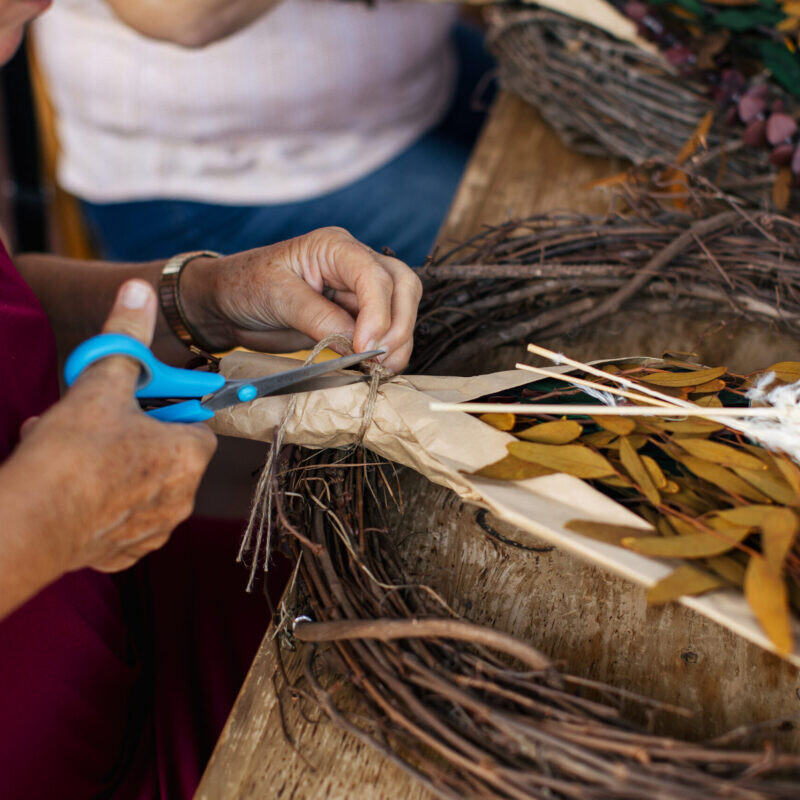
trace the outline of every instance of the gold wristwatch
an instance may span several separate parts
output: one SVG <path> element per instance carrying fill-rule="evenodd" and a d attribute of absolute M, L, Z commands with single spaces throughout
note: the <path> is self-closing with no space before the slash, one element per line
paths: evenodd
<path fill-rule="evenodd" d="M 161 309 L 172 331 L 187 348 L 195 347 L 206 352 L 213 352 L 213 348 L 208 345 L 188 321 L 181 300 L 179 281 L 183 270 L 194 259 L 203 257 L 214 258 L 220 258 L 221 254 L 211 251 L 196 251 L 176 255 L 169 260 L 162 270 L 159 281 L 158 292 Z"/>

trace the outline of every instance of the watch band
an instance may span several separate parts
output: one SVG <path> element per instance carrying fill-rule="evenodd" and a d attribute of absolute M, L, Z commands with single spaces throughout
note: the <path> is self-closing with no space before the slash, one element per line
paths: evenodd
<path fill-rule="evenodd" d="M 180 288 L 180 277 L 185 267 L 193 260 L 201 257 L 220 258 L 221 254 L 211 251 L 195 251 L 176 255 L 171 258 L 162 269 L 158 289 L 160 307 L 172 331 L 181 342 L 189 348 L 194 346 L 206 352 L 213 352 L 213 347 L 209 346 L 188 321 L 181 301 Z"/>

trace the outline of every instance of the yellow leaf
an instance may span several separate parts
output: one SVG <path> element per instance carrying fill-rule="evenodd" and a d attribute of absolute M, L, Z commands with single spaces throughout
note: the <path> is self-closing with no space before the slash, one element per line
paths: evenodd
<path fill-rule="evenodd" d="M 708 111 L 700 121 L 697 127 L 676 157 L 676 164 L 680 166 L 688 160 L 696 151 L 701 144 L 705 146 L 707 137 L 714 119 L 714 111 Z"/>
<path fill-rule="evenodd" d="M 680 460 L 692 473 L 728 493 L 744 499 L 761 503 L 769 502 L 769 498 L 726 468 L 702 459 L 684 455 Z"/>
<path fill-rule="evenodd" d="M 624 436 L 633 432 L 636 428 L 636 424 L 635 420 L 628 417 L 616 417 L 611 416 L 607 417 L 592 417 L 594 422 L 604 429 L 618 435 Z"/>
<path fill-rule="evenodd" d="M 766 560 L 754 554 L 749 560 L 745 575 L 744 590 L 748 603 L 771 642 L 781 654 L 787 654 L 793 650 L 793 639 L 791 630 L 787 588 L 781 574 L 770 567 Z"/>
<path fill-rule="evenodd" d="M 723 380 L 717 379 L 697 386 L 692 390 L 692 394 L 699 394 L 716 393 L 726 388 L 726 384 Z"/>
<path fill-rule="evenodd" d="M 575 420 L 563 420 L 541 423 L 525 429 L 515 434 L 519 438 L 534 442 L 557 445 L 566 444 L 578 438 L 583 432 L 583 426 Z"/>
<path fill-rule="evenodd" d="M 699 360 L 699 354 L 694 352 L 674 350 L 665 350 L 660 357 L 664 360 L 679 364 L 682 363 L 687 364 L 691 367 L 696 367 L 697 363 L 692 364 L 686 361 L 687 359 L 696 362 Z"/>
<path fill-rule="evenodd" d="M 800 19 L 793 17 L 787 17 L 777 23 L 776 30 L 786 33 L 790 33 L 800 29 Z"/>
<path fill-rule="evenodd" d="M 800 362 L 788 361 L 778 362 L 762 372 L 765 374 L 770 372 L 774 372 L 777 379 L 789 383 L 793 383 L 800 379 Z"/>
<path fill-rule="evenodd" d="M 775 508 L 765 516 L 762 526 L 762 548 L 765 560 L 770 568 L 782 575 L 784 563 L 797 535 L 798 529 L 798 519 L 794 512 L 786 508 Z"/>
<path fill-rule="evenodd" d="M 683 596 L 697 596 L 726 585 L 724 581 L 715 575 L 691 565 L 683 565 L 660 580 L 647 591 L 647 602 L 652 605 L 658 605 L 674 601 Z"/>
<path fill-rule="evenodd" d="M 728 529 L 724 532 L 713 532 L 667 538 L 659 536 L 623 539 L 622 544 L 632 550 L 645 555 L 664 557 L 674 557 L 692 559 L 720 555 L 728 551 L 745 538 L 751 530 L 746 527 Z"/>
<path fill-rule="evenodd" d="M 587 520 L 570 520 L 565 525 L 566 529 L 580 534 L 589 538 L 610 544 L 619 545 L 623 539 L 629 539 L 649 535 L 647 530 L 626 526 L 615 525 Z"/>
<path fill-rule="evenodd" d="M 727 372 L 727 368 L 723 366 L 714 368 L 683 372 L 665 372 L 653 373 L 637 378 L 643 382 L 659 386 L 672 387 L 696 387 L 717 379 Z"/>
<path fill-rule="evenodd" d="M 707 526 L 700 522 L 697 523 L 697 527 L 681 518 L 672 514 L 668 514 L 667 517 L 671 525 L 675 530 L 678 535 L 687 536 L 692 536 L 707 530 Z"/>
<path fill-rule="evenodd" d="M 678 535 L 677 533 L 670 523 L 669 519 L 665 515 L 660 515 L 657 521 L 657 529 L 662 536 L 674 536 Z"/>
<path fill-rule="evenodd" d="M 616 488 L 621 488 L 630 489 L 634 488 L 633 483 L 627 479 L 616 475 L 598 479 L 604 484 Z"/>
<path fill-rule="evenodd" d="M 781 477 L 768 471 L 737 468 L 733 469 L 739 476 L 780 505 L 797 505 L 798 497 Z"/>
<path fill-rule="evenodd" d="M 624 438 L 626 438 L 634 449 L 637 450 L 644 446 L 647 442 L 647 436 L 639 434 L 634 434 Z M 610 442 L 606 449 L 614 450 L 619 449 L 621 445 L 621 439 L 624 437 L 618 437 Z"/>
<path fill-rule="evenodd" d="M 800 471 L 795 463 L 785 456 L 779 456 L 773 455 L 772 460 L 776 468 L 781 474 L 795 496 L 795 502 L 788 504 L 795 506 L 800 505 Z"/>
<path fill-rule="evenodd" d="M 508 413 L 488 413 L 480 416 L 480 420 L 489 425 L 501 431 L 509 431 L 514 428 L 516 420 L 514 414 Z"/>
<path fill-rule="evenodd" d="M 710 519 L 712 520 L 720 520 L 729 525 L 737 527 L 742 526 L 753 528 L 762 528 L 765 518 L 776 508 L 771 505 L 763 505 L 753 504 L 734 508 L 714 511 Z"/>
<path fill-rule="evenodd" d="M 778 469 L 800 502 L 800 469 L 787 457 L 777 456 L 773 455 L 773 460 L 777 469 Z"/>
<path fill-rule="evenodd" d="M 730 555 L 725 555 L 721 556 L 717 556 L 707 559 L 706 563 L 708 567 L 718 574 L 728 582 L 739 587 L 743 586 L 745 571 L 745 567 Z"/>
<path fill-rule="evenodd" d="M 715 395 L 711 394 L 702 396 L 695 401 L 697 406 L 706 407 L 722 407 L 723 405 L 720 399 Z"/>
<path fill-rule="evenodd" d="M 779 168 L 773 183 L 772 192 L 772 200 L 774 205 L 777 210 L 782 211 L 788 207 L 791 196 L 791 188 L 794 177 L 791 167 L 785 166 Z"/>
<path fill-rule="evenodd" d="M 685 434 L 709 434 L 723 429 L 724 425 L 709 420 L 695 419 L 697 420 L 675 421 L 665 421 L 659 423 L 662 428 L 670 432 Z"/>
<path fill-rule="evenodd" d="M 679 507 L 693 511 L 698 515 L 705 513 L 708 509 L 708 502 L 695 493 L 691 488 L 689 484 L 694 485 L 694 481 L 675 481 L 679 488 L 678 492 L 673 493 L 670 502 Z M 670 494 L 669 487 L 663 491 L 666 494 Z"/>
<path fill-rule="evenodd" d="M 610 431 L 605 430 L 583 436 L 582 441 L 586 444 L 601 449 L 609 447 L 617 439 L 617 435 Z"/>
<path fill-rule="evenodd" d="M 660 505 L 660 496 L 653 482 L 647 469 L 626 435 L 620 438 L 620 458 L 625 469 L 644 495 L 652 505 L 656 506 Z"/>
<path fill-rule="evenodd" d="M 675 495 L 673 494 L 678 494 L 681 490 L 680 486 L 674 481 L 668 480 L 666 485 L 661 491 L 666 494 Z"/>
<path fill-rule="evenodd" d="M 656 461 L 652 457 L 645 455 L 640 455 L 640 457 L 645 466 L 656 489 L 661 490 L 667 487 L 668 481 L 666 477 Z"/>
<path fill-rule="evenodd" d="M 767 466 L 762 461 L 754 456 L 728 445 L 699 438 L 690 438 L 674 437 L 673 441 L 682 448 L 697 458 L 704 459 L 713 463 L 734 468 L 741 468 L 767 471 Z"/>
<path fill-rule="evenodd" d="M 572 475 L 576 477 L 589 479 L 603 477 L 614 474 L 614 470 L 611 464 L 600 454 L 583 445 L 577 444 L 570 444 L 557 446 L 530 442 L 513 442 L 508 445 L 509 453 L 521 459 L 543 465 L 555 471 Z"/>
<path fill-rule="evenodd" d="M 543 466 L 508 455 L 504 458 L 477 471 L 474 476 L 508 481 L 515 480 L 521 480 L 553 474 L 554 471 Z"/>

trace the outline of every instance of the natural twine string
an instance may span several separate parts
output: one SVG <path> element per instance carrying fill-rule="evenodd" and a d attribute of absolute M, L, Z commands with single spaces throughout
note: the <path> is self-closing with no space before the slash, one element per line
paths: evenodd
<path fill-rule="evenodd" d="M 259 563 L 263 562 L 264 572 L 268 571 L 273 527 L 272 513 L 276 466 L 288 423 L 295 411 L 298 395 L 294 394 L 290 398 L 282 419 L 275 431 L 266 462 L 255 489 L 248 522 L 237 556 L 237 562 L 242 562 L 255 536 L 255 542 L 247 587 L 248 592 L 252 591 L 257 577 Z M 372 420 L 380 384 L 393 374 L 376 361 L 363 362 L 371 378 L 368 395 L 362 410 L 362 422 L 356 437 L 356 444 L 360 446 Z M 324 349 L 335 346 L 347 353 L 354 353 L 352 338 L 344 334 L 332 334 L 319 342 L 312 350 L 304 363 L 308 366 Z M 263 560 L 260 555 L 263 541 Z"/>

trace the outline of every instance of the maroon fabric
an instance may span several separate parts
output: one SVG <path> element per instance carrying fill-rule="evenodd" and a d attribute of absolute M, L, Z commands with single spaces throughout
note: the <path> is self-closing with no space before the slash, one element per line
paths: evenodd
<path fill-rule="evenodd" d="M 16 271 L 4 246 L 0 240 L 0 388 L 0 461 L 6 458 L 17 441 L 21 423 L 29 416 L 41 413 L 58 397 L 55 342 L 45 314 L 32 292 Z"/>
<path fill-rule="evenodd" d="M 191 797 L 269 620 L 265 598 L 244 593 L 245 571 L 233 563 L 242 523 L 192 518 L 177 530 L 167 546 L 124 574 L 109 576 L 87 569 L 64 576 L 0 623 L 0 797 L 33 799 L 111 797 L 117 800 L 179 800 Z M 54 342 L 45 315 L 0 244 L 0 462 L 12 451 L 23 419 L 42 411 L 57 398 Z M 276 597 L 289 570 L 280 562 L 270 585 Z"/>

